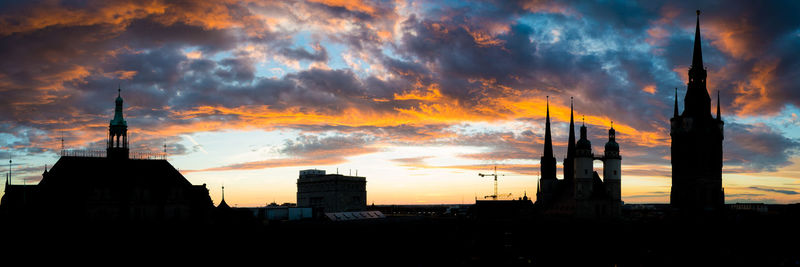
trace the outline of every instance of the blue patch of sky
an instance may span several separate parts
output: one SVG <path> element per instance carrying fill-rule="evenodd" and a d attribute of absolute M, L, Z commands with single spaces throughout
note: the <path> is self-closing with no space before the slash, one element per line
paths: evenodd
<path fill-rule="evenodd" d="M 208 55 L 203 55 L 203 57 L 217 62 L 228 58 L 232 58 L 233 56 L 233 52 L 231 51 L 225 51 L 221 52 L 215 53 L 209 57 Z"/>
<path fill-rule="evenodd" d="M 8 133 L 0 133 L 0 146 L 9 146 L 9 145 L 17 142 L 22 141 L 22 139 L 12 134 Z"/>
<path fill-rule="evenodd" d="M 748 116 L 746 117 L 726 115 L 723 106 L 722 114 L 723 120 L 745 124 L 754 124 L 763 123 L 772 129 L 782 133 L 783 136 L 800 141 L 800 108 L 790 104 L 786 104 L 782 110 L 778 114 L 769 116 Z"/>
<path fill-rule="evenodd" d="M 277 62 L 273 60 L 267 60 L 260 62 L 256 63 L 255 68 L 255 76 L 258 78 L 280 78 L 291 71 L 284 65 Z"/>
<path fill-rule="evenodd" d="M 287 140 L 295 140 L 300 132 L 296 130 L 279 130 L 273 131 L 251 130 L 245 131 L 200 132 L 189 135 L 181 135 L 182 139 L 179 143 L 187 148 L 192 152 L 182 155 L 171 157 L 170 161 L 178 168 L 195 170 L 253 161 L 260 161 L 281 158 L 277 150 Z"/>
<path fill-rule="evenodd" d="M 346 52 L 347 48 L 344 44 L 333 42 L 320 43 L 327 50 L 329 58 L 328 66 L 333 69 L 343 69 L 348 67 L 342 56 Z"/>

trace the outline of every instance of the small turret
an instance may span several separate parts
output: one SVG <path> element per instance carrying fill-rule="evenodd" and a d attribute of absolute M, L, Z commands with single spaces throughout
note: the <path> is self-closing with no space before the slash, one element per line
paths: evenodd
<path fill-rule="evenodd" d="M 580 152 L 581 150 L 588 151 L 589 154 L 591 154 L 591 143 L 587 138 L 587 129 L 585 125 L 585 120 L 584 118 L 584 122 L 580 129 L 580 138 L 577 142 L 576 148 L 576 152 Z"/>
<path fill-rule="evenodd" d="M 115 159 L 129 159 L 129 152 L 127 130 L 127 123 L 123 117 L 123 100 L 121 97 L 121 89 L 118 87 L 118 96 L 115 101 L 115 109 L 114 118 L 110 121 L 107 148 L 107 157 Z"/>
<path fill-rule="evenodd" d="M 217 208 L 220 209 L 230 209 L 230 207 L 226 202 L 224 196 L 224 186 L 222 186 L 222 198 L 220 203 Z"/>
<path fill-rule="evenodd" d="M 605 153 L 604 153 L 606 157 L 612 156 L 614 155 L 609 155 L 610 153 L 612 154 L 616 152 L 618 156 L 619 149 L 619 145 L 615 140 L 615 131 L 613 127 L 613 120 L 611 123 L 611 127 L 609 130 L 609 140 L 605 145 Z"/>

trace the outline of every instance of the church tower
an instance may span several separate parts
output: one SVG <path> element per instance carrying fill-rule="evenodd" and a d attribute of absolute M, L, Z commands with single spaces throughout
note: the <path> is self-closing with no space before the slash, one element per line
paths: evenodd
<path fill-rule="evenodd" d="M 711 116 L 711 100 L 706 87 L 707 72 L 703 65 L 699 20 L 700 11 L 698 9 L 692 64 L 688 72 L 688 79 L 687 90 L 684 100 L 684 110 L 679 115 L 677 101 L 677 91 L 673 118 L 670 119 L 671 127 L 670 133 L 672 141 L 671 145 L 672 183 L 670 205 L 681 213 L 687 215 L 698 215 L 721 212 L 724 207 L 724 190 L 722 186 L 722 154 L 723 128 L 724 124 L 718 111 L 717 119 Z M 716 108 L 719 110 L 719 101 Z"/>
<path fill-rule="evenodd" d="M 575 170 L 574 166 L 575 156 L 575 134 L 573 114 L 573 99 L 571 96 L 570 101 L 570 116 L 569 133 L 568 142 L 567 155 L 563 162 L 563 166 L 564 180 L 570 181 L 575 178 L 574 172 Z"/>
<path fill-rule="evenodd" d="M 548 203 L 552 200 L 553 194 L 558 182 L 556 175 L 557 171 L 556 164 L 556 160 L 553 154 L 552 138 L 550 129 L 549 106 L 549 95 L 547 100 L 546 115 L 545 136 L 543 154 L 540 160 L 540 167 L 541 175 L 539 183 L 539 187 L 537 193 L 537 201 L 541 201 L 542 204 Z"/>
<path fill-rule="evenodd" d="M 611 203 L 610 211 L 616 214 L 610 214 L 613 216 L 617 216 L 620 211 L 621 205 L 621 159 L 619 145 L 615 140 L 615 131 L 613 127 L 613 122 L 609 132 L 609 139 L 605 146 L 603 161 L 603 180 L 606 190 L 606 192 L 610 199 Z"/>
<path fill-rule="evenodd" d="M 543 180 L 556 180 L 556 162 L 555 158 L 553 154 L 553 150 L 551 134 L 550 128 L 549 107 L 549 96 L 547 102 L 546 119 L 543 156 L 541 158 L 540 168 L 541 172 L 541 176 Z"/>
<path fill-rule="evenodd" d="M 594 158 L 591 149 L 591 144 L 587 137 L 587 129 L 585 125 L 582 125 L 580 129 L 580 138 L 577 142 L 575 153 L 575 164 L 574 168 L 575 182 L 575 198 L 578 200 L 588 199 L 592 195 L 593 185 L 593 162 Z"/>
<path fill-rule="evenodd" d="M 127 133 L 127 124 L 123 117 L 122 110 L 123 112 L 123 100 L 121 97 L 121 89 L 118 88 L 118 96 L 115 101 L 115 112 L 114 117 L 110 122 L 107 146 L 107 157 L 111 159 L 129 159 L 129 151 Z"/>

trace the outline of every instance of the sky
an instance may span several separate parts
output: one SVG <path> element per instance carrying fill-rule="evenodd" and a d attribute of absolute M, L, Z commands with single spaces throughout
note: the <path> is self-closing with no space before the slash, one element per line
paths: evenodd
<path fill-rule="evenodd" d="M 103 150 L 118 88 L 121 88 L 132 152 L 161 152 L 166 143 L 169 161 L 193 184 L 206 184 L 213 201 L 219 203 L 224 184 L 227 204 L 243 207 L 296 201 L 296 182 L 300 169 L 321 169 L 331 173 L 366 176 L 369 204 L 408 204 L 471 203 L 493 193 L 493 181 L 477 173 L 490 173 L 495 165 L 500 175 L 498 193 L 506 197 L 535 196 L 544 136 L 545 101 L 549 97 L 554 146 L 561 178 L 568 132 L 570 97 L 574 98 L 576 124 L 586 124 L 595 155 L 602 152 L 612 120 L 622 155 L 622 193 L 625 203 L 668 203 L 671 181 L 669 124 L 676 92 L 682 109 L 694 38 L 696 10 L 700 10 L 702 49 L 714 111 L 718 92 L 725 126 L 723 181 L 727 202 L 800 203 L 800 52 L 800 1 L 349 1 L 345 0 L 271 1 L 133 1 L 77 0 L 73 1 L 1 1 L 0 10 L 0 159 L 11 159 L 12 184 L 37 184 L 46 165 L 55 164 L 62 146 L 71 150 Z M 596 160 L 595 169 L 602 174 L 602 164 Z"/>

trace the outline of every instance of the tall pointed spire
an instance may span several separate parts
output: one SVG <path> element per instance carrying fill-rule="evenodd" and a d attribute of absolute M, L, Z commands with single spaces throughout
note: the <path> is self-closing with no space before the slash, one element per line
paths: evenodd
<path fill-rule="evenodd" d="M 550 128 L 549 107 L 549 96 L 547 97 L 546 116 L 545 137 L 543 155 L 540 162 L 540 168 L 542 176 L 542 179 L 556 179 L 556 161 L 553 155 L 552 141 Z"/>
<path fill-rule="evenodd" d="M 688 72 L 688 77 L 687 92 L 684 101 L 684 110 L 682 115 L 704 120 L 711 117 L 710 110 L 711 99 L 706 88 L 706 84 L 707 72 L 703 65 L 699 20 L 700 11 L 698 9 L 697 14 L 697 21 L 694 45 L 692 64 Z"/>
<path fill-rule="evenodd" d="M 692 68 L 696 67 L 702 69 L 703 67 L 703 63 L 701 47 L 700 29 L 699 22 L 699 15 L 701 14 L 700 10 L 696 10 L 696 15 L 697 13 L 696 31 L 694 43 L 694 50 L 693 55 Z"/>
<path fill-rule="evenodd" d="M 720 92 L 718 89 L 717 104 L 717 112 L 716 116 L 717 120 L 721 120 L 720 103 Z"/>
<path fill-rule="evenodd" d="M 547 101 L 546 122 L 545 137 L 544 152 L 544 156 L 547 157 L 553 157 L 553 152 L 551 134 L 550 126 L 549 109 L 549 96 L 547 96 Z"/>
<path fill-rule="evenodd" d="M 678 105 L 678 101 L 677 86 L 675 89 L 674 110 L 674 113 L 673 118 L 677 118 L 679 115 Z"/>
<path fill-rule="evenodd" d="M 574 109 L 573 96 L 570 99 L 570 121 L 568 139 L 567 155 L 565 159 L 563 164 L 564 168 L 564 179 L 570 180 L 574 178 L 574 170 L 575 148 L 575 144 L 576 140 L 575 136 L 574 119 Z"/>

